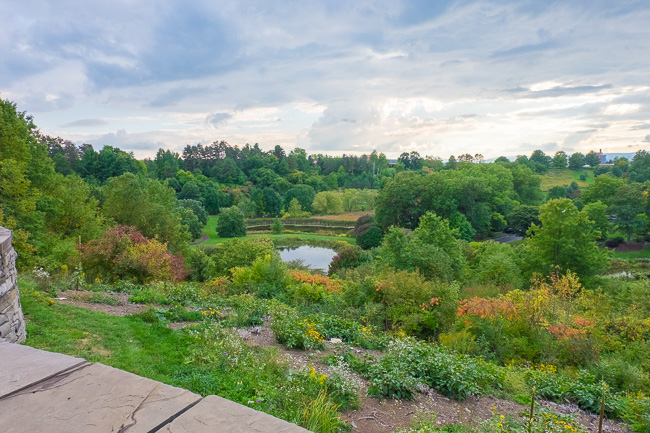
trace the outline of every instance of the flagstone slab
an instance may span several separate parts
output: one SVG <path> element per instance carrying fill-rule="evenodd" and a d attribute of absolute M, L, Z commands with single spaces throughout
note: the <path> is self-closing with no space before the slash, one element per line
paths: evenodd
<path fill-rule="evenodd" d="M 217 396 L 208 396 L 160 430 L 161 433 L 291 433 L 308 433 L 308 430 L 267 414 Z"/>
<path fill-rule="evenodd" d="M 0 398 L 35 384 L 86 362 L 84 359 L 35 349 L 30 346 L 8 343 L 0 343 Z"/>
<path fill-rule="evenodd" d="M 41 432 L 56 433 L 103 433 L 107 432 L 130 433 L 149 433 L 157 430 L 200 400 L 200 396 L 185 390 L 167 385 L 101 364 L 83 364 L 83 365 L 56 375 L 37 384 L 8 396 L 0 400 L 0 432 L 7 433 Z"/>

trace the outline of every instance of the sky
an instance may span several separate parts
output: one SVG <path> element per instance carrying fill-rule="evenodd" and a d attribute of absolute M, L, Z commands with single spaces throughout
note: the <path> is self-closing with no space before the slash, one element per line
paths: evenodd
<path fill-rule="evenodd" d="M 405 151 L 440 157 L 478 152 L 488 158 L 529 154 L 536 148 L 549 154 L 603 149 L 603 153 L 632 152 L 650 147 L 650 1 L 601 0 L 459 1 L 437 0 L 344 1 L 76 0 L 0 1 L 0 47 L 0 98 L 14 101 L 20 110 L 32 115 L 42 133 L 96 146 L 111 145 L 134 153 L 138 158 L 153 157 L 159 148 L 181 152 L 185 146 L 224 140 L 232 145 L 259 144 L 262 149 L 302 147 L 310 153 L 361 154 L 376 150 L 393 159 Z"/>

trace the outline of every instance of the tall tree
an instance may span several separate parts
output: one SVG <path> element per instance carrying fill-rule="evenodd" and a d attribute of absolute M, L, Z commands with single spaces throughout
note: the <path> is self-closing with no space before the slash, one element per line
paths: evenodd
<path fill-rule="evenodd" d="M 595 242 L 597 234 L 594 230 L 594 224 L 585 212 L 580 212 L 570 199 L 556 199 L 548 202 L 540 207 L 539 219 L 542 225 L 533 224 L 527 232 L 530 237 L 526 240 L 525 249 L 526 263 L 529 271 L 537 272 L 548 276 L 556 267 L 563 273 L 569 270 L 575 273 L 582 279 L 588 279 L 607 270 L 609 263 L 608 252 L 599 248 Z"/>

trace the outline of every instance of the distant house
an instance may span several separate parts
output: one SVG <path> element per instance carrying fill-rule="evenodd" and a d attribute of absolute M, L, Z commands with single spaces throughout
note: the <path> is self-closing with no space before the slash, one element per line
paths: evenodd
<path fill-rule="evenodd" d="M 607 162 L 606 159 L 606 155 L 602 153 L 602 149 L 599 149 L 599 152 L 596 154 L 598 155 L 600 164 L 604 164 Z"/>

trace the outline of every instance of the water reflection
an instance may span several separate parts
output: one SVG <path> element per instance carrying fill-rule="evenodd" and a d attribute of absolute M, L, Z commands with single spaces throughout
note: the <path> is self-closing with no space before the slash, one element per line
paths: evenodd
<path fill-rule="evenodd" d="M 279 250 L 281 258 L 285 263 L 294 260 L 301 260 L 306 265 L 315 270 L 321 270 L 326 272 L 332 259 L 337 254 L 333 249 L 321 247 L 315 247 L 304 245 L 299 247 L 290 249 L 283 248 Z"/>

